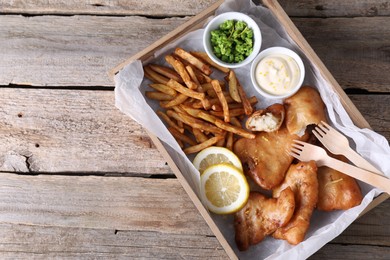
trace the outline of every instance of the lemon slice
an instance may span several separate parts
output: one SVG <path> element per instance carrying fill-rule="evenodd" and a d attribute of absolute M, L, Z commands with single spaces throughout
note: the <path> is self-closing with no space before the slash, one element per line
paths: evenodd
<path fill-rule="evenodd" d="M 198 169 L 201 174 L 210 166 L 222 163 L 227 163 L 233 165 L 237 168 L 242 172 L 242 165 L 240 160 L 239 159 L 233 152 L 226 148 L 222 147 L 211 146 L 211 147 L 206 148 L 197 154 L 195 158 L 194 159 L 193 163 L 196 169 Z"/>
<path fill-rule="evenodd" d="M 229 164 L 223 163 L 208 167 L 201 176 L 201 189 L 206 205 L 210 211 L 219 214 L 230 214 L 239 211 L 247 202 L 250 190 L 247 180 L 240 170 Z"/>

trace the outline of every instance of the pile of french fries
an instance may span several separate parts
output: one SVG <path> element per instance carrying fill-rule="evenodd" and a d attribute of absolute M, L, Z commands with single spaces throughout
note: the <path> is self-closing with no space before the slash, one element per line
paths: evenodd
<path fill-rule="evenodd" d="M 231 150 L 236 137 L 235 135 L 251 139 L 256 138 L 254 134 L 242 128 L 241 122 L 243 117 L 253 114 L 254 105 L 259 101 L 255 96 L 248 98 L 233 70 L 220 66 L 212 61 L 205 52 L 189 52 L 177 47 L 172 54 L 165 55 L 165 59 L 169 66 L 163 66 L 155 64 L 149 64 L 143 67 L 145 75 L 152 83 L 148 85 L 154 90 L 145 92 L 146 97 L 158 101 L 162 110 L 156 112 L 166 123 L 170 132 L 186 154 L 196 153 L 212 145 L 223 146 Z M 212 67 L 226 74 L 223 80 L 214 79 L 209 76 L 213 73 Z"/>

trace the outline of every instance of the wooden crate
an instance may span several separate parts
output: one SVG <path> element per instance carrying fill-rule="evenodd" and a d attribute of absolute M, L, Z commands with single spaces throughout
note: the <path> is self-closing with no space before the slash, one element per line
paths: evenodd
<path fill-rule="evenodd" d="M 284 28 L 289 36 L 307 57 L 313 67 L 317 68 L 323 78 L 332 89 L 337 93 L 344 108 L 347 112 L 355 125 L 361 128 L 371 128 L 370 126 L 337 82 L 296 27 L 280 5 L 276 0 L 261 0 L 262 4 L 270 10 Z M 111 78 L 128 64 L 135 60 L 140 60 L 144 63 L 151 59 L 155 52 L 180 37 L 192 31 L 202 28 L 207 19 L 214 14 L 216 10 L 225 0 L 220 0 L 171 32 L 146 48 L 118 65 L 108 72 Z M 157 136 L 146 130 L 154 144 L 161 153 L 187 193 L 226 252 L 231 259 L 238 259 L 235 253 L 217 226 L 207 210 L 203 205 L 198 197 L 181 172 L 179 168 Z M 384 193 L 374 199 L 366 209 L 361 213 L 364 214 L 378 205 L 390 196 Z"/>

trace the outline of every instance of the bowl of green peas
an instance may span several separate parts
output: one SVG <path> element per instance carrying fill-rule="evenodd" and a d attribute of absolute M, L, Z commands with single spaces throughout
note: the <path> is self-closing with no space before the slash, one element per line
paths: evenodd
<path fill-rule="evenodd" d="M 245 65 L 251 62 L 256 57 L 260 50 L 262 41 L 262 37 L 260 29 L 256 22 L 246 14 L 238 12 L 226 12 L 214 17 L 207 25 L 204 31 L 203 38 L 203 44 L 206 52 L 213 61 L 222 66 L 229 68 L 237 68 Z"/>

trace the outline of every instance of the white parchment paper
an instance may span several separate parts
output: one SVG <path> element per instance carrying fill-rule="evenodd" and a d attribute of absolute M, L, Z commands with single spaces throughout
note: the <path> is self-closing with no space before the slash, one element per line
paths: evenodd
<path fill-rule="evenodd" d="M 390 176 L 390 148 L 386 138 L 368 129 L 360 129 L 354 125 L 343 107 L 337 95 L 327 84 L 317 69 L 313 67 L 297 46 L 292 42 L 283 29 L 267 8 L 255 5 L 249 0 L 242 1 L 226 0 L 215 13 L 217 14 L 229 11 L 239 11 L 250 15 L 259 24 L 263 38 L 261 50 L 274 46 L 283 46 L 294 50 L 299 53 L 305 63 L 306 75 L 304 84 L 315 86 L 319 91 L 323 100 L 326 104 L 329 120 L 333 126 L 350 138 L 350 144 L 359 153 L 388 176 Z M 210 213 L 223 234 L 240 259 L 306 259 L 324 245 L 337 236 L 354 221 L 380 191 L 366 184 L 359 182 L 364 196 L 363 202 L 358 206 L 346 211 L 323 212 L 315 211 L 312 217 L 310 228 L 304 241 L 295 247 L 282 240 L 276 240 L 270 237 L 245 252 L 239 252 L 235 244 L 233 220 L 233 216 L 219 216 Z M 199 197 L 199 174 L 191 163 L 192 157 L 187 157 L 182 151 L 161 120 L 154 112 L 159 108 L 158 103 L 144 99 L 144 94 L 148 87 L 149 81 L 144 79 L 141 61 L 134 61 L 118 73 L 115 78 L 115 105 L 124 113 L 132 118 L 160 139 L 188 182 Z M 177 45 L 188 50 L 204 51 L 202 44 L 202 38 L 203 28 L 186 35 L 155 53 L 153 63 L 165 64 L 164 55 L 172 51 Z M 249 96 L 256 95 L 260 104 L 257 109 L 266 107 L 281 100 L 267 100 L 254 90 L 251 83 L 249 73 L 250 65 L 234 70 Z"/>

